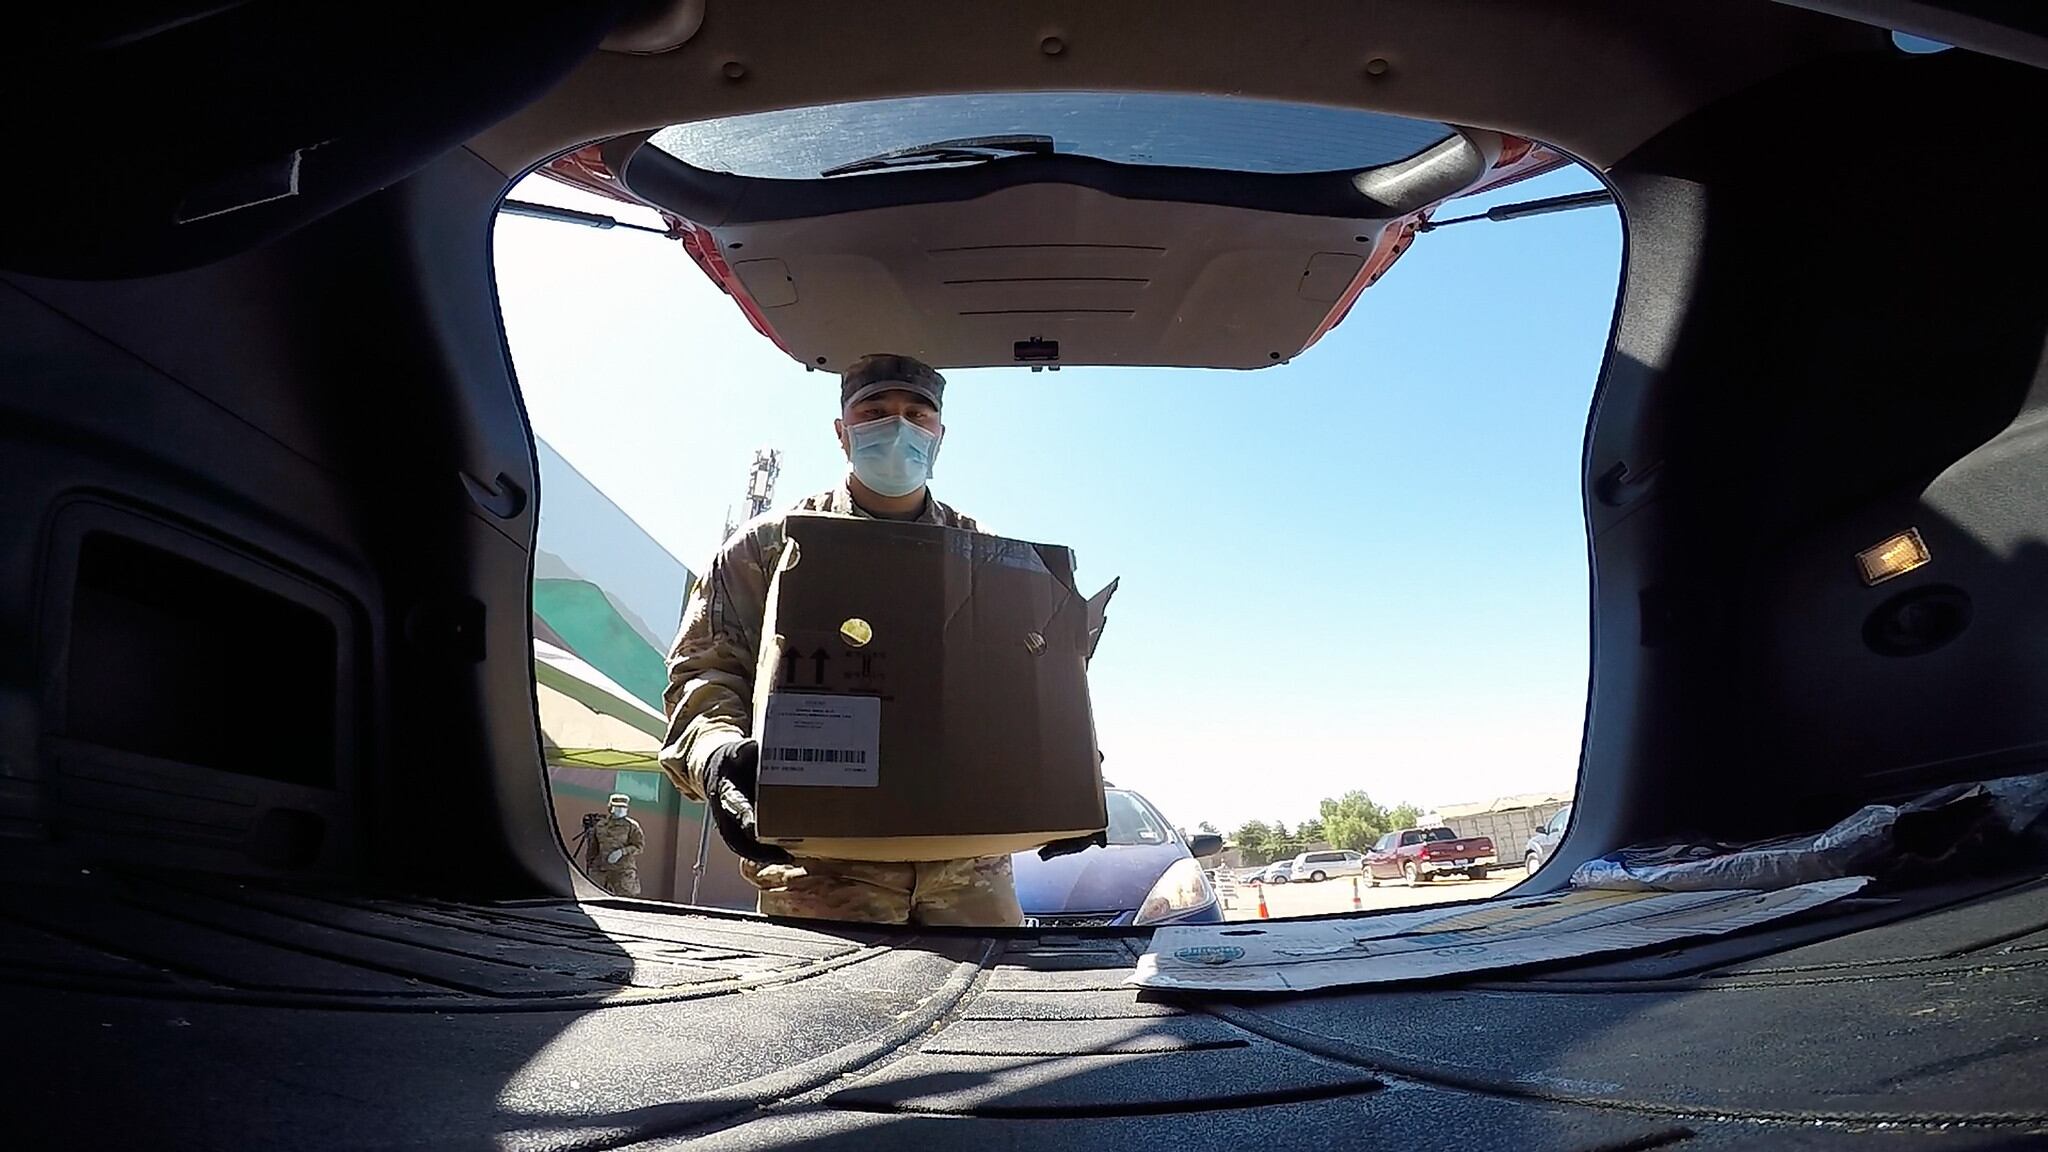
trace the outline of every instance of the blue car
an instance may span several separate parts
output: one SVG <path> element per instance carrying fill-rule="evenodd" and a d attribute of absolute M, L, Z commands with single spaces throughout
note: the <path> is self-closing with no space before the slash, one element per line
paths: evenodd
<path fill-rule="evenodd" d="M 1222 921 L 1218 898 L 1196 857 L 1221 851 L 1222 838 L 1210 833 L 1184 840 L 1146 799 L 1127 789 L 1105 788 L 1108 844 L 1046 861 L 1035 852 L 1016 853 L 1013 859 L 1016 886 L 1028 927 L 1148 926 Z"/>

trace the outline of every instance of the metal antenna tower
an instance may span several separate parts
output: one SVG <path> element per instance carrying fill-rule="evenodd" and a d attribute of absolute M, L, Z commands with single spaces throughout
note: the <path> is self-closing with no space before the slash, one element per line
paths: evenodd
<path fill-rule="evenodd" d="M 767 512 L 772 507 L 774 488 L 780 472 L 780 451 L 773 448 L 756 449 L 749 473 L 746 492 L 746 520 L 751 520 Z M 710 833 L 714 817 L 709 805 L 713 800 L 706 804 L 702 818 L 697 856 L 692 871 L 692 884 L 689 904 L 697 905 L 708 852 Z M 723 539 L 730 539 L 739 526 L 729 505 Z"/>
<path fill-rule="evenodd" d="M 774 488 L 780 472 L 780 453 L 777 448 L 757 449 L 749 473 L 746 494 L 746 512 L 743 518 L 735 518 L 731 506 L 728 507 L 724 536 L 728 540 L 742 522 L 764 514 L 772 507 Z"/>

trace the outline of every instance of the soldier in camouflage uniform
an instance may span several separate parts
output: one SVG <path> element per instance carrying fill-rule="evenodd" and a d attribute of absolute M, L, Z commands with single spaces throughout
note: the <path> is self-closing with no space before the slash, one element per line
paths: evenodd
<path fill-rule="evenodd" d="M 642 828 L 629 814 L 630 798 L 620 792 L 608 797 L 608 813 L 585 819 L 583 859 L 586 875 L 614 895 L 639 896 L 641 891 L 637 870 L 637 857 L 645 846 L 645 837 Z"/>
<path fill-rule="evenodd" d="M 753 799 L 757 796 L 758 746 L 749 734 L 755 669 L 769 584 L 784 545 L 783 514 L 772 514 L 743 525 L 725 544 L 693 591 L 668 661 L 667 734 L 660 762 L 685 793 L 705 802 L 723 837 L 742 859 L 741 873 L 759 889 L 758 908 L 764 914 L 887 923 L 986 926 L 1018 925 L 1022 920 L 1008 856 L 930 862 L 874 863 L 795 857 L 754 837 Z M 838 489 L 802 500 L 793 511 L 922 522 L 979 531 L 977 523 L 932 497 L 925 486 L 944 431 L 940 419 L 945 381 L 933 368 L 908 357 L 878 354 L 857 360 L 841 377 L 841 417 L 835 425 L 850 471 Z"/>

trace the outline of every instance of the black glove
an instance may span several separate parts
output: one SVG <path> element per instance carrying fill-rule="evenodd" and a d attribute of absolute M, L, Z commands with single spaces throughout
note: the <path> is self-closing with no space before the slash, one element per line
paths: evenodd
<path fill-rule="evenodd" d="M 1090 847 L 1106 846 L 1106 829 L 1085 837 L 1076 837 L 1055 841 L 1042 847 L 1038 854 L 1042 860 L 1049 860 L 1083 851 Z"/>
<path fill-rule="evenodd" d="M 705 792 L 707 804 L 721 838 L 738 856 L 759 864 L 787 864 L 793 859 L 783 848 L 762 843 L 756 835 L 755 801 L 758 795 L 759 745 L 754 739 L 743 739 L 719 748 L 710 755 L 705 768 Z"/>

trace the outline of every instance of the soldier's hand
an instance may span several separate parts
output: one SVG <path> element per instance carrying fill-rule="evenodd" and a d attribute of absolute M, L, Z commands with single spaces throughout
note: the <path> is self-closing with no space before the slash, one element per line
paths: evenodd
<path fill-rule="evenodd" d="M 1039 855 L 1042 860 L 1049 860 L 1083 851 L 1090 847 L 1106 846 L 1106 829 L 1086 837 L 1076 837 L 1055 841 L 1039 849 Z"/>
<path fill-rule="evenodd" d="M 608 853 L 606 857 L 606 862 L 612 864 L 618 863 L 624 854 L 624 848 L 619 849 L 615 849 Z"/>
<path fill-rule="evenodd" d="M 708 804 L 722 840 L 739 856 L 759 864 L 789 863 L 793 857 L 780 847 L 764 844 L 757 838 L 755 804 L 758 793 L 759 745 L 754 739 L 744 739 L 724 746 L 712 753 L 706 765 L 705 790 Z"/>

